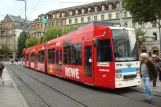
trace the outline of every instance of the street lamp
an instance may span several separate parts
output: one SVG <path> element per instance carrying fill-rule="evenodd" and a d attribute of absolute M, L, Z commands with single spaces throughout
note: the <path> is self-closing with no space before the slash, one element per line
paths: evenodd
<path fill-rule="evenodd" d="M 26 13 L 26 9 L 27 1 L 25 0 L 15 0 L 17 1 L 21 1 L 25 2 L 25 19 L 27 19 Z"/>

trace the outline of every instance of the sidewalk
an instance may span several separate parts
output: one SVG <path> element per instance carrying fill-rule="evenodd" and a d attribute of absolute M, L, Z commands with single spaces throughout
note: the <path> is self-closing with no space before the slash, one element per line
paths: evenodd
<path fill-rule="evenodd" d="M 3 86 L 0 79 L 0 106 L 3 107 L 28 107 L 27 103 L 26 102 L 23 97 L 19 91 L 17 87 L 12 79 L 12 77 L 11 77 L 6 69 L 5 68 L 2 76 L 4 81 L 4 85 Z"/>

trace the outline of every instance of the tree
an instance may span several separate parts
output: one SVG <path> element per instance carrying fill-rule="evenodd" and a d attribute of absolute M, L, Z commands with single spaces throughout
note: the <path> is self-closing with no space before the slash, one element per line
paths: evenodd
<path fill-rule="evenodd" d="M 62 31 L 63 32 L 61 27 L 52 27 L 54 28 L 49 28 L 44 34 L 43 42 L 46 42 L 50 40 L 58 37 L 62 35 Z"/>
<path fill-rule="evenodd" d="M 35 45 L 40 44 L 40 37 L 31 36 L 31 37 L 26 39 L 25 43 L 26 47 L 30 47 Z"/>
<path fill-rule="evenodd" d="M 144 36 L 145 34 L 145 32 L 143 30 L 139 29 L 137 29 L 135 33 L 136 33 L 136 38 L 140 45 L 141 44 L 142 44 L 143 41 L 139 41 L 138 38 L 140 36 Z"/>
<path fill-rule="evenodd" d="M 20 37 L 18 39 L 18 43 L 17 56 L 18 58 L 22 57 L 22 52 L 25 47 L 26 47 L 25 42 L 28 37 L 27 33 L 23 31 L 20 35 Z"/>
<path fill-rule="evenodd" d="M 58 27 L 59 26 L 51 28 L 47 30 L 44 34 L 43 42 L 46 42 L 50 40 L 61 36 L 69 33 L 79 28 L 81 25 L 68 25 L 70 26 Z"/>
<path fill-rule="evenodd" d="M 136 32 L 137 39 L 139 36 L 144 36 L 145 34 L 146 33 L 142 30 L 141 29 L 137 29 Z"/>
<path fill-rule="evenodd" d="M 4 44 L 3 44 L 1 45 L 0 46 L 0 53 L 2 54 L 6 54 L 10 52 L 10 50 L 8 46 Z"/>
<path fill-rule="evenodd" d="M 161 19 L 161 0 L 124 0 L 124 5 L 126 10 L 128 10 L 132 15 L 134 23 L 135 22 L 137 22 L 141 24 L 141 23 L 152 22 L 156 22 L 160 27 L 160 24 L 158 20 L 159 19 Z"/>

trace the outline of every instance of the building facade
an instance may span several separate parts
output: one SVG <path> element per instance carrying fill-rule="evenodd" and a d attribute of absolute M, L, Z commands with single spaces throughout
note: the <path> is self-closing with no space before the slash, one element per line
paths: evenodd
<path fill-rule="evenodd" d="M 4 60 L 15 59 L 16 54 L 17 50 L 18 38 L 19 37 L 21 32 L 24 30 L 25 30 L 29 31 L 30 30 L 26 28 L 28 27 L 29 29 L 29 21 L 25 21 L 28 23 L 24 23 L 25 20 L 20 17 L 21 16 L 6 15 L 6 17 L 1 21 L 0 26 L 0 45 L 4 44 L 8 46 L 10 50 L 10 52 L 9 53 L 1 54 L 0 55 L 0 60 Z"/>
<path fill-rule="evenodd" d="M 73 24 L 73 25 L 78 24 L 82 24 L 87 23 L 93 21 L 107 21 L 112 22 L 121 23 L 122 26 L 127 27 L 138 29 L 140 28 L 144 31 L 146 32 L 147 36 L 149 36 L 150 37 L 154 35 L 155 36 L 154 40 L 148 39 L 147 37 L 146 41 L 148 42 L 144 43 L 144 41 L 140 47 L 140 49 L 142 52 L 146 52 L 145 51 L 150 55 L 154 53 L 159 54 L 160 47 L 159 43 L 160 38 L 159 37 L 159 28 L 157 24 L 155 23 L 147 23 L 143 24 L 133 23 L 131 14 L 127 11 L 125 9 L 121 9 L 120 0 L 105 0 L 107 1 L 96 2 L 88 4 L 71 7 L 67 8 L 50 11 L 45 14 L 43 14 L 39 15 L 37 19 L 30 23 L 30 35 L 35 36 L 41 36 L 41 32 L 50 27 L 59 26 L 65 26 Z M 43 26 L 42 21 L 43 18 L 47 18 L 48 19 L 48 23 L 44 23 L 46 24 Z"/>

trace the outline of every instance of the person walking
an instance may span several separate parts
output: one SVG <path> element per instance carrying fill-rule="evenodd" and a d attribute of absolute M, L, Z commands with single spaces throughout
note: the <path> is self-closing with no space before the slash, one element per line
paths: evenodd
<path fill-rule="evenodd" d="M 2 76 L 3 71 L 4 67 L 4 65 L 1 61 L 0 64 L 0 77 L 3 85 L 4 83 Z"/>
<path fill-rule="evenodd" d="M 146 96 L 146 100 L 145 98 L 144 101 L 151 103 L 153 96 L 152 97 L 151 85 L 150 81 L 154 78 L 158 77 L 157 76 L 156 70 L 154 64 L 148 59 L 148 55 L 145 53 L 141 53 L 140 58 L 141 63 L 140 64 L 140 72 L 141 76 L 144 89 L 144 92 Z"/>
<path fill-rule="evenodd" d="M 152 54 L 152 61 L 155 66 L 157 74 L 157 77 L 155 78 L 153 78 L 153 87 L 157 87 L 156 86 L 158 75 L 161 69 L 158 61 L 159 61 L 158 57 L 155 53 L 153 56 Z"/>

